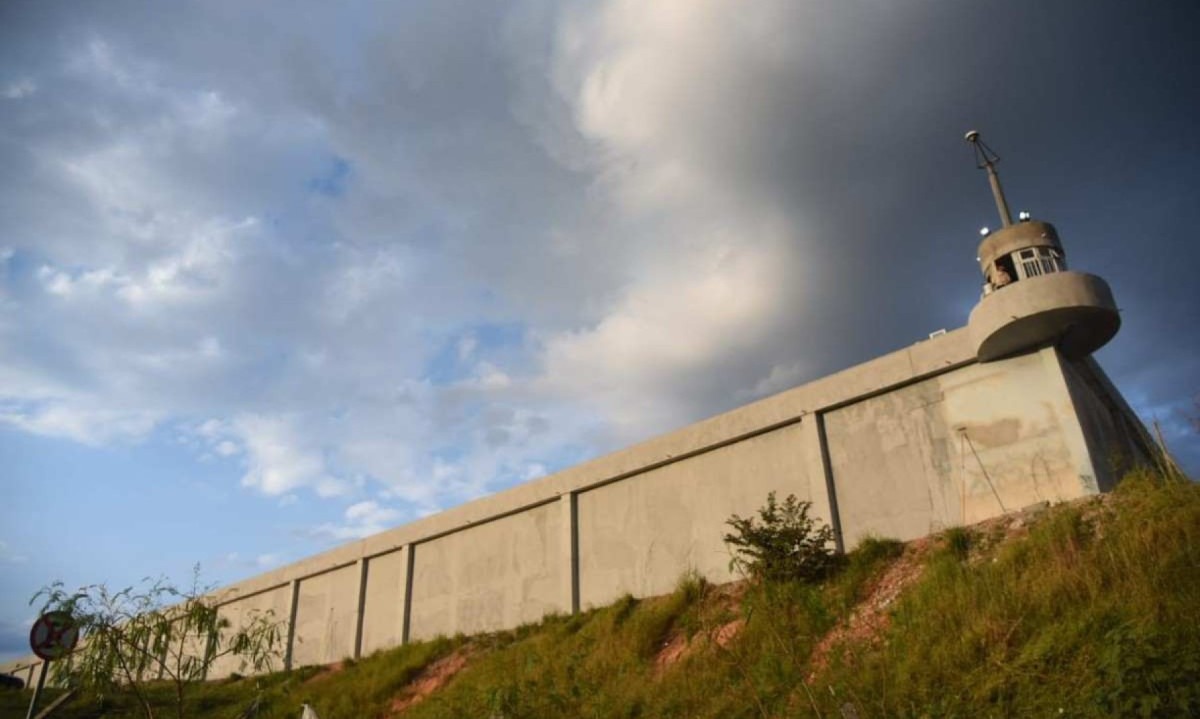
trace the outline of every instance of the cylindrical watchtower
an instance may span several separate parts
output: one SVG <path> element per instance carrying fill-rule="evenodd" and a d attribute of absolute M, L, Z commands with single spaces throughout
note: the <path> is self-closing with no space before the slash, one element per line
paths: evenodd
<path fill-rule="evenodd" d="M 1064 250 L 1053 225 L 1031 219 L 1028 213 L 1022 213 L 1014 224 L 994 166 L 999 158 L 981 141 L 978 131 L 967 132 L 966 139 L 974 148 L 979 167 L 987 171 L 1002 225 L 998 231 L 985 232 L 977 256 L 985 281 L 981 300 L 971 312 L 968 324 L 980 361 L 989 361 L 1055 344 L 1069 358 L 1084 357 L 1106 344 L 1120 328 L 1120 318 L 1109 287 L 1099 276 L 1067 270 Z"/>

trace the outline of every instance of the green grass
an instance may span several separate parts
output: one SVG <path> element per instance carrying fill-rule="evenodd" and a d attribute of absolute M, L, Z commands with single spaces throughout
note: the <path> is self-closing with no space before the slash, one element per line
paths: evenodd
<path fill-rule="evenodd" d="M 880 640 L 836 645 L 825 667 L 812 666 L 813 647 L 864 600 L 875 580 L 904 550 L 898 542 L 874 538 L 866 541 L 824 585 L 770 584 L 748 586 L 737 601 L 693 574 L 683 576 L 673 594 L 642 600 L 626 596 L 609 606 L 574 616 L 555 616 L 516 630 L 470 638 L 442 639 L 381 652 L 312 681 L 315 669 L 206 684 L 192 689 L 187 716 L 234 718 L 258 698 L 260 717 L 298 717 L 301 703 L 312 703 L 323 719 L 385 717 L 390 702 L 424 667 L 468 646 L 471 661 L 449 684 L 404 714 L 416 718 L 501 717 L 842 717 L 856 712 L 859 717 L 1200 716 L 1200 529 L 1200 486 L 1143 472 L 1130 475 L 1111 497 L 1051 508 L 1029 523 L 1027 536 L 1007 540 L 979 529 L 948 529 L 926 554 L 924 574 L 889 607 L 891 623 Z M 134 717 L 136 708 L 120 698 L 74 700 L 61 717 Z M 667 667 L 657 661 L 665 644 L 689 638 L 689 650 Z M 737 638 L 722 647 L 712 640 L 717 629 L 739 618 L 746 623 Z M 19 692 L 0 693 L 0 716 L 24 716 Z M 168 717 L 166 687 L 153 692 Z"/>
<path fill-rule="evenodd" d="M 862 697 L 855 701 L 867 715 L 992 716 L 1200 716 L 1200 576 L 1200 484 L 1166 480 L 1144 472 L 1129 476 L 1109 501 L 1055 508 L 1038 521 L 1025 539 L 1001 545 L 991 556 L 967 562 L 968 540 L 948 536 L 946 547 L 932 558 L 923 581 L 906 594 L 897 608 L 886 648 L 844 655 L 826 683 L 840 696 Z"/>

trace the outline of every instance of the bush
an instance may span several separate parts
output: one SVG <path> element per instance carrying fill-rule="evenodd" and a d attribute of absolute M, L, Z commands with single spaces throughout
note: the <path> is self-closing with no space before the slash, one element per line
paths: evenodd
<path fill-rule="evenodd" d="M 817 582 L 829 576 L 840 565 L 840 556 L 835 553 L 833 530 L 826 524 L 817 525 L 816 521 L 807 515 L 813 503 L 799 500 L 793 495 L 788 495 L 781 505 L 777 502 L 775 492 L 770 492 L 766 504 L 758 510 L 758 517 L 743 518 L 735 514 L 726 522 L 734 531 L 724 535 L 724 541 L 734 549 L 730 567 L 754 579 L 770 581 L 790 581 Z"/>

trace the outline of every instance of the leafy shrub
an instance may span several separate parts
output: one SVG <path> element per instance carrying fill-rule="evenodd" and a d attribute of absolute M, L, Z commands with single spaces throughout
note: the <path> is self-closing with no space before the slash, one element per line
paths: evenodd
<path fill-rule="evenodd" d="M 751 578 L 769 581 L 790 581 L 817 582 L 829 576 L 840 565 L 840 558 L 835 551 L 833 530 L 826 524 L 817 525 L 817 521 L 807 515 L 813 503 L 799 500 L 793 495 L 788 495 L 781 504 L 777 502 L 775 492 L 770 492 L 765 505 L 758 510 L 758 517 L 743 518 L 735 514 L 725 523 L 734 530 L 724 535 L 724 542 L 733 548 L 732 568 Z"/>

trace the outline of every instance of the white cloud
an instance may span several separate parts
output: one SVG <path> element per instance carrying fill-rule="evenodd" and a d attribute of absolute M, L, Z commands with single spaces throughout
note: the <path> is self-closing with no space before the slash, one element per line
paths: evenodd
<path fill-rule="evenodd" d="M 505 372 L 488 362 L 481 362 L 474 368 L 474 375 L 468 383 L 485 390 L 500 390 L 511 386 L 513 380 Z"/>
<path fill-rule="evenodd" d="M 31 95 L 38 90 L 35 80 L 28 78 L 22 78 L 8 83 L 0 93 L 0 97 L 10 100 L 22 99 Z"/>
<path fill-rule="evenodd" d="M 93 302 L 104 298 L 100 293 L 108 292 L 134 306 L 201 299 L 218 287 L 232 258 L 228 247 L 232 238 L 253 233 L 257 223 L 256 218 L 247 218 L 237 222 L 228 222 L 217 218 L 200 221 L 185 217 L 151 219 L 150 224 L 167 223 L 169 228 L 147 227 L 145 221 L 137 221 L 139 231 L 156 236 L 167 235 L 176 246 L 173 250 L 131 272 L 112 266 L 78 270 L 73 272 L 44 264 L 38 271 L 38 278 L 47 292 L 65 299 L 77 297 L 81 300 Z M 128 233 L 129 229 L 114 228 L 115 234 Z"/>
<path fill-rule="evenodd" d="M 269 496 L 283 495 L 302 487 L 311 487 L 322 496 L 335 496 L 346 491 L 345 483 L 329 474 L 320 447 L 314 446 L 311 439 L 301 432 L 294 418 L 281 416 L 239 415 L 233 420 L 231 431 L 239 437 L 244 449 L 247 468 L 242 480 L 242 485 L 256 489 Z"/>
<path fill-rule="evenodd" d="M 770 367 L 742 368 L 730 359 L 770 334 L 796 294 L 788 289 L 790 222 L 773 207 L 738 196 L 704 152 L 713 145 L 679 122 L 679 113 L 703 108 L 705 100 L 684 93 L 697 60 L 714 69 L 732 58 L 709 58 L 726 10 L 655 7 L 643 28 L 632 5 L 618 3 L 591 11 L 536 18 L 555 43 L 548 51 L 514 41 L 494 61 L 526 68 L 515 100 L 487 85 L 431 96 L 434 86 L 393 85 L 395 64 L 417 69 L 443 51 L 435 36 L 384 47 L 350 96 L 378 97 L 382 86 L 397 99 L 382 110 L 323 100 L 300 63 L 282 70 L 276 92 L 205 73 L 189 75 L 96 30 L 68 66 L 87 85 L 94 111 L 114 119 L 86 143 L 33 145 L 57 188 L 90 223 L 91 236 L 55 235 L 38 249 L 43 317 L 62 326 L 60 356 L 80 357 L 75 376 L 56 376 L 50 387 L 61 417 L 15 413 L 8 421 L 102 443 L 106 438 L 66 418 L 83 396 L 68 386 L 81 382 L 97 388 L 87 401 L 122 407 L 124 436 L 145 436 L 156 422 L 212 418 L 184 432 L 200 454 L 240 458 L 245 488 L 275 497 L 351 495 L 368 483 L 424 513 L 548 471 L 564 445 L 582 453 L 667 428 L 720 405 L 696 383 L 722 366 L 750 386 Z M 297 152 L 319 159 L 342 158 L 354 179 L 335 200 L 306 191 L 300 179 L 330 166 L 298 163 Z M 497 348 L 467 326 L 515 320 L 529 328 L 519 342 Z M 426 376 L 439 344 L 450 347 L 467 376 L 438 384 Z M 446 32 L 491 34 L 485 19 L 470 12 Z M 483 106 L 457 118 L 455 108 L 472 88 Z M 0 391 L 22 407 L 32 399 L 14 382 Z M 483 156 L 509 169 L 502 177 L 474 163 Z M 688 101 L 682 111 L 656 94 Z M 443 114 L 421 114 L 441 101 Z"/>
<path fill-rule="evenodd" d="M 456 345 L 456 351 L 458 359 L 461 362 L 469 358 L 474 352 L 478 346 L 478 341 L 474 335 L 470 334 L 466 334 L 459 339 Z"/>
<path fill-rule="evenodd" d="M 401 42 L 363 47 L 367 62 L 353 84 L 329 85 L 322 69 L 335 66 L 320 45 L 302 45 L 266 88 L 258 75 L 221 72 L 227 53 L 188 55 L 191 46 L 138 45 L 96 26 L 68 60 L 64 82 L 78 82 L 80 121 L 92 129 L 69 143 L 33 136 L 29 146 L 59 215 L 81 219 L 63 229 L 42 215 L 9 236 L 45 238 L 18 251 L 37 258 L 39 297 L 23 298 L 23 310 L 54 330 L 56 364 L 24 353 L 32 321 L 0 344 L 5 363 L 46 367 L 43 386 L 0 378 L 9 423 L 97 443 L 146 436 L 158 422 L 173 422 L 200 456 L 236 457 L 246 489 L 274 497 L 356 497 L 380 491 L 416 512 L 427 512 L 551 470 L 559 464 L 668 427 L 722 407 L 721 385 L 754 386 L 786 358 L 738 359 L 782 335 L 780 320 L 797 306 L 794 216 L 739 186 L 717 138 L 738 112 L 696 90 L 695 72 L 709 72 L 712 92 L 739 94 L 763 62 L 746 52 L 767 34 L 786 67 L 791 46 L 779 46 L 776 27 L 719 4 L 638 6 L 621 2 L 559 11 L 513 7 L 501 47 L 468 40 L 494 38 L 494 20 L 474 9 Z M 472 328 L 491 323 L 521 325 L 519 337 L 500 347 Z M 446 356 L 460 363 L 448 382 L 433 364 Z M 405 73 L 451 73 L 431 83 Z M 86 419 L 107 408 L 102 432 Z M 732 103 L 744 109 L 762 100 L 752 96 Z"/>
<path fill-rule="evenodd" d="M 548 473 L 547 467 L 543 464 L 538 462 L 531 462 L 526 467 L 522 475 L 522 480 L 529 481 L 544 476 Z"/>
<path fill-rule="evenodd" d="M 249 571 L 260 572 L 275 568 L 285 563 L 287 559 L 282 553 L 274 552 L 260 553 L 249 558 L 237 551 L 230 551 L 214 560 L 211 567 L 217 570 L 232 569 L 242 572 Z"/>
<path fill-rule="evenodd" d="M 271 569 L 282 565 L 285 561 L 283 556 L 277 553 L 264 553 L 256 556 L 255 563 L 258 569 Z"/>
<path fill-rule="evenodd" d="M 381 532 L 397 523 L 404 515 L 396 509 L 385 507 L 373 500 L 367 500 L 348 506 L 344 512 L 344 523 L 340 524 L 325 523 L 312 530 L 311 535 L 326 539 L 340 541 L 365 537 Z"/>
<path fill-rule="evenodd" d="M 695 410 L 671 394 L 694 372 L 706 370 L 723 357 L 753 345 L 769 327 L 769 320 L 779 297 L 771 280 L 777 271 L 771 264 L 772 258 L 756 249 L 731 250 L 702 265 L 685 267 L 683 272 L 640 284 L 630 289 L 614 310 L 591 329 L 550 337 L 546 343 L 546 379 L 558 392 L 583 396 L 606 409 L 606 415 L 635 435 L 683 420 L 686 412 Z"/>
<path fill-rule="evenodd" d="M 0 421 L 34 434 L 70 439 L 86 445 L 99 446 L 115 442 L 136 442 L 144 438 L 164 416 L 156 412 L 99 407 L 82 399 L 71 398 L 66 400 L 52 400 L 33 403 L 0 402 Z"/>
<path fill-rule="evenodd" d="M 753 387 L 739 393 L 740 398 L 748 400 L 763 397 L 780 392 L 800 384 L 805 374 L 805 368 L 803 363 L 795 362 L 796 363 L 780 364 L 772 367 L 767 375 L 756 382 Z"/>
<path fill-rule="evenodd" d="M 344 513 L 345 518 L 349 521 L 361 524 L 382 524 L 395 519 L 401 515 L 396 510 L 382 507 L 375 501 L 368 500 L 354 504 L 347 508 Z"/>

